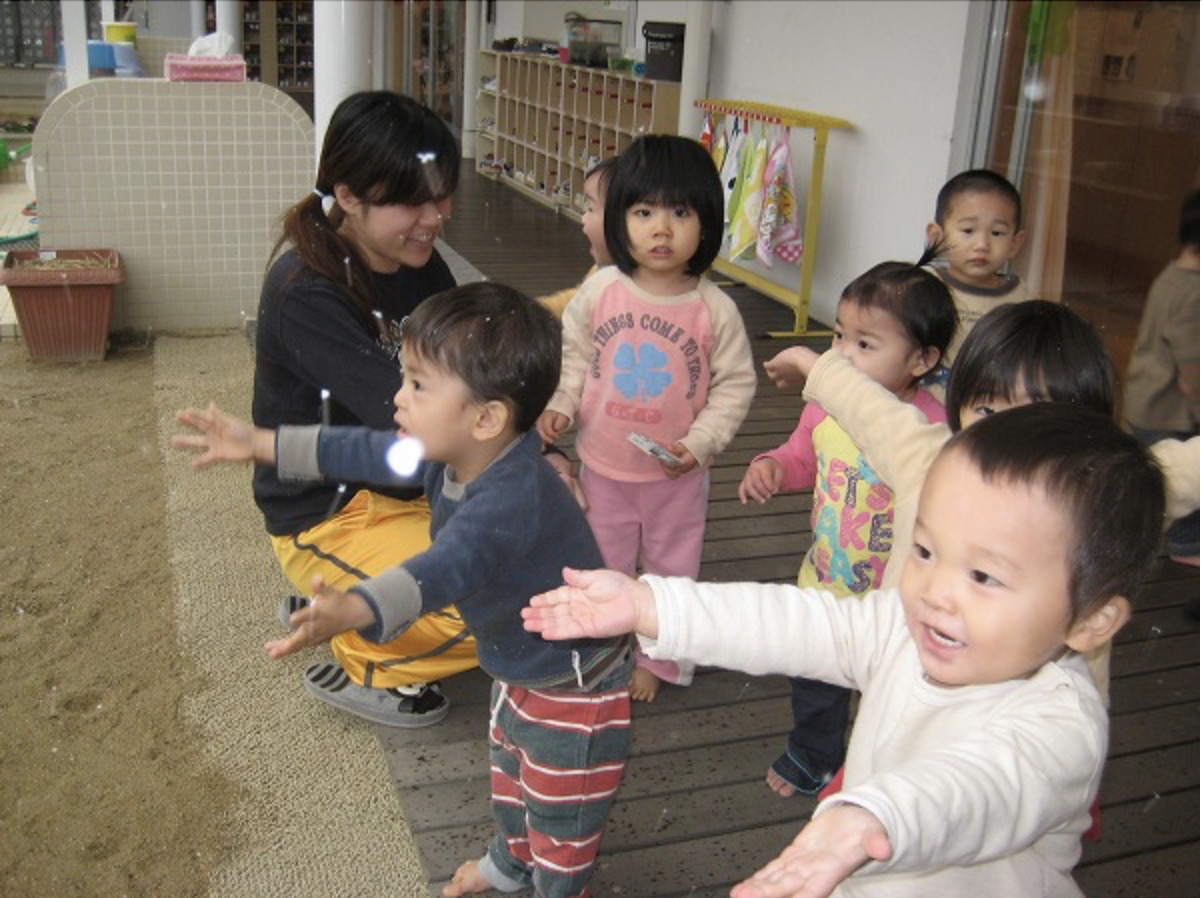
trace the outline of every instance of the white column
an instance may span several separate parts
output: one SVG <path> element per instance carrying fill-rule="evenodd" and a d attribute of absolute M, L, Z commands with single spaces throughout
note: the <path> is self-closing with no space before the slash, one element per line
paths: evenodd
<path fill-rule="evenodd" d="M 75 87 L 88 81 L 90 71 L 88 59 L 86 6 L 84 0 L 64 0 L 61 4 L 61 14 L 63 34 L 63 50 L 67 87 Z"/>
<path fill-rule="evenodd" d="M 371 85 L 375 90 L 383 89 L 386 83 L 386 48 L 390 34 L 388 13 L 391 3 L 386 0 L 372 0 L 373 14 L 371 67 L 372 78 Z"/>
<path fill-rule="evenodd" d="M 115 0 L 99 0 L 99 4 L 100 18 L 101 22 L 115 22 Z"/>
<path fill-rule="evenodd" d="M 495 37 L 495 21 L 491 22 L 486 20 L 487 12 L 486 8 L 483 3 L 476 3 L 479 7 L 478 16 L 478 21 L 481 35 L 480 44 L 480 49 L 490 48 Z M 628 11 L 627 15 L 631 15 Z"/>
<path fill-rule="evenodd" d="M 243 25 L 243 5 L 241 0 L 216 0 L 215 12 L 216 16 L 215 26 L 217 31 L 226 33 L 234 39 L 229 52 L 238 55 L 242 53 Z"/>
<path fill-rule="evenodd" d="M 476 158 L 477 116 L 477 98 L 479 75 L 480 23 L 483 5 L 477 0 L 468 0 L 464 5 L 465 25 L 463 50 L 464 56 L 463 94 L 462 153 L 464 158 L 472 159 Z"/>
<path fill-rule="evenodd" d="M 190 35 L 193 39 L 203 36 L 206 32 L 206 12 L 204 0 L 189 0 L 189 25 Z"/>
<path fill-rule="evenodd" d="M 711 0 L 689 0 L 686 4 L 686 14 L 678 127 L 678 134 L 696 138 L 700 133 L 704 119 L 702 111 L 694 107 L 694 100 L 706 98 L 708 87 L 709 68 L 713 10 Z"/>
<path fill-rule="evenodd" d="M 314 100 L 315 142 L 318 158 L 328 122 L 338 103 L 350 94 L 372 88 L 372 67 L 371 63 L 373 4 L 349 0 L 319 0 L 313 4 L 314 45 Z"/>

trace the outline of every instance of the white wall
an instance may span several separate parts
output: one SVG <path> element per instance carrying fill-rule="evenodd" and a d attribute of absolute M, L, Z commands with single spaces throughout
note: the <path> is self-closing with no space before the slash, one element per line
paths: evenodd
<path fill-rule="evenodd" d="M 637 3 L 637 33 L 640 46 L 645 43 L 642 34 L 642 24 L 647 21 L 684 23 L 686 21 L 687 9 L 691 0 L 643 0 Z M 733 7 L 748 5 L 747 0 L 739 0 L 730 2 L 720 0 L 709 5 Z M 780 5 L 781 0 L 767 0 L 770 6 Z M 787 0 L 787 2 L 802 2 L 802 0 Z M 701 3 L 709 0 L 700 0 Z"/>
<path fill-rule="evenodd" d="M 821 226 L 810 314 L 830 324 L 839 294 L 850 280 L 881 260 L 915 260 L 922 249 L 924 226 L 931 217 L 936 193 L 947 177 L 969 3 L 965 0 L 886 0 L 778 2 L 770 0 L 713 3 L 715 36 L 711 51 L 709 97 L 752 100 L 838 116 L 854 123 L 855 131 L 831 131 L 827 152 Z M 809 171 L 808 134 L 792 142 L 800 195 Z M 656 2 L 643 2 L 639 12 L 651 19 Z"/>
<path fill-rule="evenodd" d="M 524 0 L 497 0 L 493 5 L 494 20 L 490 27 L 482 29 L 482 35 L 490 30 L 493 38 L 500 40 L 510 37 L 522 38 L 524 28 Z"/>
<path fill-rule="evenodd" d="M 973 41 L 967 41 L 971 11 L 981 9 L 983 0 L 733 0 L 711 2 L 713 20 L 708 97 L 750 100 L 837 116 L 853 122 L 856 130 L 832 132 L 827 151 L 821 225 L 810 314 L 830 324 L 840 292 L 850 280 L 881 260 L 917 260 L 937 192 L 952 168 L 961 167 L 967 121 L 976 112 L 971 103 L 957 104 L 966 55 L 978 51 L 976 30 L 981 17 L 973 15 Z M 640 44 L 643 21 L 685 21 L 690 0 L 639 0 L 636 28 Z M 495 35 L 522 34 L 523 8 L 541 4 L 499 0 Z M 801 202 L 808 186 L 811 132 L 797 132 L 792 143 Z"/>
<path fill-rule="evenodd" d="M 525 29 L 528 36 L 542 37 L 557 42 L 563 29 L 565 13 L 574 12 L 588 19 L 616 21 L 625 24 L 628 14 L 626 10 L 607 8 L 601 0 L 538 0 L 538 2 L 525 4 Z"/>
<path fill-rule="evenodd" d="M 521 0 L 499 0 L 495 5 L 496 17 L 495 37 L 499 39 L 510 37 L 540 38 L 549 41 L 559 41 L 563 28 L 565 15 L 570 12 L 577 13 L 585 18 L 626 22 L 628 10 L 608 7 L 603 0 L 536 0 L 528 3 Z"/>
<path fill-rule="evenodd" d="M 133 5 L 133 13 L 124 20 L 137 22 L 140 30 L 158 36 L 193 37 L 191 1 L 187 0 L 137 0 Z"/>

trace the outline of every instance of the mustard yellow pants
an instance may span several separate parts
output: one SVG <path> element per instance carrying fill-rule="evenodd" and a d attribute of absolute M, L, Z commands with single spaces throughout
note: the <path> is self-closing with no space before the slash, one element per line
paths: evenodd
<path fill-rule="evenodd" d="M 429 548 L 430 511 L 425 499 L 403 501 L 362 490 L 335 516 L 297 535 L 271 537 L 273 548 L 284 574 L 300 595 L 311 595 L 313 576 L 320 574 L 326 582 L 343 591 Z M 332 652 L 351 679 L 358 684 L 378 688 L 398 687 L 440 679 L 478 666 L 475 643 L 454 606 L 423 615 L 394 640 L 379 644 L 364 639 L 352 630 L 331 639 Z"/>

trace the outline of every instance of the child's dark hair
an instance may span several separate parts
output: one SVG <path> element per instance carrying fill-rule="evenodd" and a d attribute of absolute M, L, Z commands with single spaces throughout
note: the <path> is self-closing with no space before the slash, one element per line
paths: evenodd
<path fill-rule="evenodd" d="M 957 328 L 958 316 L 948 285 L 926 267 L 940 253 L 941 246 L 928 246 L 919 261 L 913 264 L 894 261 L 879 263 L 850 282 L 841 294 L 840 303 L 848 302 L 860 307 L 880 309 L 896 318 L 915 347 L 920 350 L 934 347 L 942 358 Z"/>
<path fill-rule="evenodd" d="M 598 185 L 602 195 L 607 195 L 608 188 L 618 161 L 619 156 L 612 156 L 601 159 L 586 172 L 584 180 L 586 181 L 595 176 L 598 178 Z"/>
<path fill-rule="evenodd" d="M 1020 389 L 1033 402 L 1072 403 L 1107 417 L 1114 417 L 1115 394 L 1113 366 L 1098 335 L 1090 325 L 1065 306 L 1041 299 L 999 306 L 982 317 L 966 337 L 951 369 L 946 400 L 948 423 L 953 431 L 961 430 L 960 410 L 972 403 L 1000 398 L 1012 403 Z"/>
<path fill-rule="evenodd" d="M 1181 210 L 1178 229 L 1178 242 L 1180 247 L 1192 247 L 1195 251 L 1199 249 L 1199 190 L 1194 190 L 1185 198 Z"/>
<path fill-rule="evenodd" d="M 384 90 L 351 94 L 334 109 L 325 133 L 314 187 L 323 195 L 332 196 L 337 184 L 345 184 L 360 201 L 373 205 L 398 204 L 417 206 L 451 196 L 457 187 L 461 156 L 453 133 L 435 113 L 411 98 Z M 322 198 L 312 192 L 292 207 L 283 217 L 282 234 L 272 251 L 272 259 L 287 242 L 293 245 L 305 265 L 337 285 L 347 285 L 365 322 L 371 325 L 372 279 L 369 266 L 354 243 L 337 233 L 345 215 L 335 202 L 328 215 L 323 211 Z"/>
<path fill-rule="evenodd" d="M 1015 217 L 1014 226 L 1016 231 L 1022 227 L 1022 199 L 1016 187 L 1005 177 L 988 169 L 973 169 L 959 173 L 946 182 L 938 193 L 935 211 L 935 222 L 942 227 L 946 225 L 946 220 L 952 201 L 958 196 L 968 193 L 994 193 L 1002 195 L 1012 203 Z"/>
<path fill-rule="evenodd" d="M 511 409 L 518 432 L 526 432 L 533 426 L 558 386 L 562 349 L 562 327 L 554 314 L 516 289 L 498 283 L 485 281 L 452 288 L 427 299 L 405 320 L 402 336 L 403 351 L 413 352 L 463 380 L 477 401 L 501 400 Z"/>
<path fill-rule="evenodd" d="M 1073 623 L 1078 621 L 1113 596 L 1133 598 L 1159 550 L 1164 509 L 1164 485 L 1161 470 L 1145 448 L 1109 418 L 1083 407 L 1049 403 L 1039 403 L 1007 409 L 963 430 L 948 442 L 943 452 L 964 452 L 987 482 L 1004 482 L 1039 488 L 1067 513 L 1072 524 L 1067 556 Z"/>
<path fill-rule="evenodd" d="M 619 157 L 606 190 L 604 230 L 608 250 L 619 270 L 630 276 L 637 267 L 630 250 L 626 221 L 627 210 L 639 203 L 670 207 L 685 206 L 695 211 L 700 221 L 700 244 L 685 269 L 690 276 L 700 276 L 708 269 L 719 252 L 723 236 L 724 203 L 721 182 L 712 159 L 698 142 L 689 138 L 670 135 L 645 135 L 635 140 Z"/>

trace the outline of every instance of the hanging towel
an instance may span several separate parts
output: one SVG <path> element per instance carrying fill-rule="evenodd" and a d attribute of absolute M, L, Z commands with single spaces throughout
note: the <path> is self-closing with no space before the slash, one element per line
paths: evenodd
<path fill-rule="evenodd" d="M 763 206 L 759 224 L 756 256 L 763 265 L 772 268 L 774 253 L 790 264 L 798 264 L 802 254 L 802 233 L 799 226 L 799 217 L 793 177 L 788 133 L 787 129 L 770 152 L 763 179 Z"/>
<path fill-rule="evenodd" d="M 707 152 L 711 151 L 713 140 L 713 135 L 712 120 L 708 113 L 705 118 L 701 134 L 698 139 L 700 144 Z"/>
<path fill-rule="evenodd" d="M 746 136 L 742 129 L 738 119 L 734 119 L 730 135 L 727 142 L 727 148 L 721 172 L 724 195 L 724 224 L 730 224 L 734 213 L 734 205 L 737 201 L 736 194 L 740 184 L 740 173 L 746 146 Z"/>
<path fill-rule="evenodd" d="M 728 147 L 726 128 L 720 120 L 710 153 L 720 177 L 721 177 Z"/>
<path fill-rule="evenodd" d="M 756 144 L 745 153 L 747 160 L 741 174 L 736 207 L 730 227 L 730 250 L 729 257 L 732 261 L 740 257 L 755 246 L 758 234 L 763 200 L 763 179 L 767 158 L 767 139 L 762 134 Z"/>

